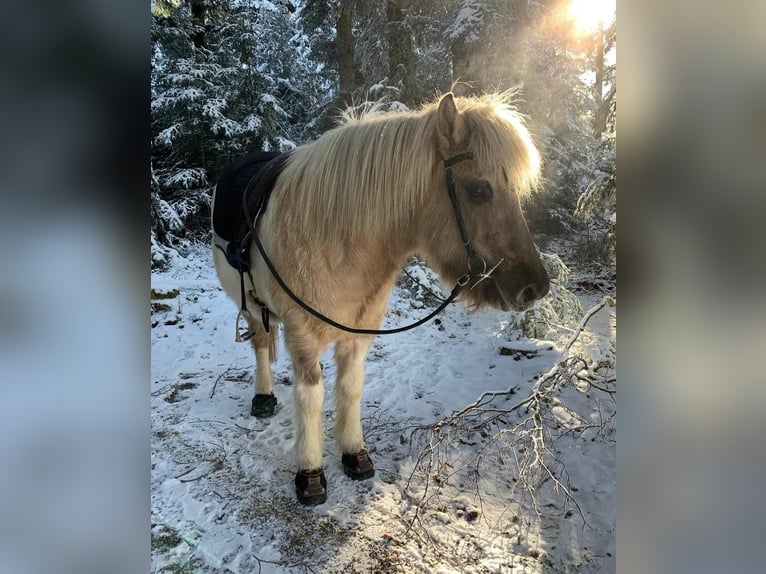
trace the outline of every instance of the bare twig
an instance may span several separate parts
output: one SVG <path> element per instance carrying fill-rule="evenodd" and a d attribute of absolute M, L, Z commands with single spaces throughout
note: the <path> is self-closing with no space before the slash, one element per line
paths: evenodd
<path fill-rule="evenodd" d="M 232 366 L 229 366 L 226 370 L 219 375 L 215 380 L 210 393 L 209 398 L 213 398 L 217 385 L 221 379 L 225 379 L 229 373 L 236 369 Z"/>
<path fill-rule="evenodd" d="M 604 296 L 601 302 L 593 307 L 585 314 L 576 328 L 573 334 L 564 346 L 564 350 L 569 350 L 579 337 L 585 327 L 592 317 L 607 305 L 614 306 L 616 305 L 615 299 L 610 296 Z"/>

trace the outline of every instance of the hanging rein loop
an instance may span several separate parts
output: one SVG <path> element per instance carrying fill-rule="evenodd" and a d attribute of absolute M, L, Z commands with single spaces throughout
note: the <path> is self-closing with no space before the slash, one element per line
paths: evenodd
<path fill-rule="evenodd" d="M 452 166 L 460 162 L 474 157 L 472 152 L 464 152 L 444 160 L 447 189 L 454 211 L 458 228 L 468 256 L 468 271 L 458 279 L 455 286 L 447 298 L 443 300 L 435 310 L 425 317 L 411 324 L 401 327 L 389 329 L 364 329 L 351 327 L 338 323 L 310 306 L 294 293 L 283 280 L 268 257 L 256 231 L 263 214 L 263 208 L 259 209 L 254 219 L 250 215 L 247 201 L 248 185 L 243 195 L 243 206 L 245 217 L 250 229 L 248 234 L 255 244 L 259 252 L 271 273 L 279 285 L 291 299 L 303 309 L 318 319 L 340 330 L 355 334 L 372 335 L 384 335 L 404 332 L 415 328 L 431 320 L 456 299 L 463 287 L 469 284 L 473 278 L 477 280 L 474 286 L 489 276 L 485 260 L 477 254 L 467 234 L 464 222 L 455 191 L 452 170 Z M 247 235 L 242 242 L 248 241 Z M 496 265 L 489 273 L 496 269 Z"/>

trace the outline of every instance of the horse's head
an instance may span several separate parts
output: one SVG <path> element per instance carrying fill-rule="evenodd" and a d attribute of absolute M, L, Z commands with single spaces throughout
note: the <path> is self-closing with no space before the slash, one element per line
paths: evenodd
<path fill-rule="evenodd" d="M 519 116 L 505 104 L 489 99 L 456 99 L 450 93 L 442 97 L 433 112 L 434 139 L 437 160 L 428 201 L 420 227 L 420 249 L 445 280 L 453 282 L 470 270 L 474 275 L 482 272 L 485 262 L 489 277 L 477 283 L 475 277 L 463 291 L 461 296 L 471 304 L 479 306 L 487 305 L 504 310 L 525 310 L 549 291 L 549 280 L 529 231 L 521 208 L 522 200 L 536 184 L 539 171 L 539 155 Z M 448 189 L 450 177 L 470 248 L 464 244 Z M 456 162 L 448 168 L 444 165 L 451 159 Z"/>

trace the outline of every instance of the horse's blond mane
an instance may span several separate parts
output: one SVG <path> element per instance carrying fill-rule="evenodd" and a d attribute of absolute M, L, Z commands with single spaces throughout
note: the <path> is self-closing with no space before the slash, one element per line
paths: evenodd
<path fill-rule="evenodd" d="M 390 233 L 407 224 L 424 203 L 442 159 L 437 152 L 437 102 L 415 111 L 381 113 L 377 108 L 344 115 L 342 125 L 327 132 L 315 141 L 294 150 L 278 182 L 280 200 L 289 203 L 291 214 L 299 219 L 302 228 L 318 239 L 337 239 L 362 236 L 379 237 L 381 233 Z M 478 163 L 497 174 L 506 173 L 518 193 L 524 194 L 536 184 L 540 158 L 520 117 L 500 96 L 479 98 L 456 98 L 456 103 L 465 120 L 470 139 L 469 147 L 474 153 Z"/>

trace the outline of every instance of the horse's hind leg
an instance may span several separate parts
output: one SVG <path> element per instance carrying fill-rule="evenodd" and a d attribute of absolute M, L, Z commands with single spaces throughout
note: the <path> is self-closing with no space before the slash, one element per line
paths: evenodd
<path fill-rule="evenodd" d="M 255 353 L 256 361 L 255 386 L 255 395 L 252 401 L 251 410 L 252 415 L 259 418 L 264 418 L 273 416 L 276 410 L 277 400 L 273 392 L 273 377 L 270 364 L 276 359 L 277 326 L 273 325 L 268 334 L 262 324 L 252 320 L 249 325 L 250 329 L 255 334 L 250 339 Z"/>
<path fill-rule="evenodd" d="M 375 474 L 374 467 L 364 447 L 360 416 L 360 405 L 364 380 L 364 365 L 368 349 L 372 339 L 367 337 L 356 337 L 338 341 L 335 348 L 335 356 L 338 372 L 335 388 L 336 415 L 335 434 L 342 453 L 342 464 L 347 475 L 356 480 L 371 478 Z"/>

